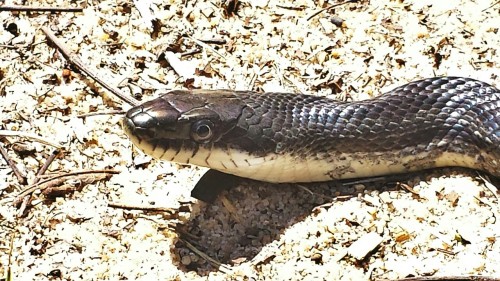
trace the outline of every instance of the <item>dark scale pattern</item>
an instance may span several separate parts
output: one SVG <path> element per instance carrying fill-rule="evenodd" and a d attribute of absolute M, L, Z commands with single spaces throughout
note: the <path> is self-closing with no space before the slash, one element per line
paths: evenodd
<path fill-rule="evenodd" d="M 498 159 L 500 155 L 499 125 L 500 121 L 500 94 L 498 90 L 485 83 L 465 78 L 444 77 L 423 80 L 407 84 L 371 100 L 348 103 L 313 96 L 279 93 L 267 93 L 263 94 L 242 92 L 236 94 L 246 106 L 245 111 L 252 112 L 248 117 L 244 114 L 238 120 L 237 126 L 248 132 L 243 136 L 233 136 L 229 133 L 222 141 L 224 146 L 228 144 L 232 147 L 240 147 L 257 155 L 264 155 L 271 152 L 281 153 L 291 153 L 300 157 L 317 157 L 331 151 L 341 153 L 401 151 L 401 156 L 414 154 L 439 148 L 438 152 L 447 151 L 474 155 L 482 151 L 490 154 Z"/>
<path fill-rule="evenodd" d="M 125 132 L 143 141 L 178 150 L 182 147 L 196 150 L 200 147 L 225 149 L 231 148 L 257 156 L 263 156 L 273 153 L 278 155 L 288 154 L 305 159 L 331 159 L 341 154 L 348 155 L 358 153 L 369 155 L 397 154 L 400 158 L 423 153 L 435 158 L 445 152 L 452 152 L 470 156 L 478 161 L 476 168 L 500 176 L 497 162 L 500 158 L 500 91 L 490 85 L 473 79 L 453 77 L 438 77 L 408 83 L 374 99 L 347 103 L 316 96 L 280 93 L 267 93 L 263 94 L 241 91 L 173 91 L 129 111 L 125 119 Z M 214 123 L 214 137 L 208 143 L 196 143 L 188 134 L 193 123 L 201 119 L 207 119 Z"/>
<path fill-rule="evenodd" d="M 239 93 L 240 100 L 248 106 L 245 110 L 254 113 L 249 116 L 242 115 L 238 121 L 238 126 L 248 131 L 248 134 L 241 137 L 251 139 L 254 146 L 253 151 L 270 152 L 291 152 L 304 153 L 303 146 L 309 146 L 313 143 L 319 143 L 327 149 L 344 152 L 373 151 L 386 151 L 431 144 L 435 140 L 441 140 L 449 133 L 452 124 L 458 123 L 458 118 L 449 115 L 457 111 L 459 117 L 470 110 L 471 93 L 457 95 L 453 90 L 446 90 L 449 80 L 439 79 L 437 84 L 435 79 L 409 84 L 394 90 L 376 99 L 351 103 L 345 103 L 317 97 L 276 93 L 257 94 L 251 93 Z M 238 144 L 238 138 L 220 140 L 226 143 L 234 142 L 234 146 Z M 365 140 L 352 144 L 351 139 Z M 486 87 L 488 86 L 470 81 L 474 85 Z M 280 151 L 276 151 L 276 144 L 280 144 Z M 474 119 L 485 110 L 473 115 Z M 462 79 L 463 84 L 468 80 Z M 269 142 L 262 141 L 267 138 Z M 232 138 L 230 133 L 227 138 Z M 450 100 L 452 96 L 455 100 Z"/>

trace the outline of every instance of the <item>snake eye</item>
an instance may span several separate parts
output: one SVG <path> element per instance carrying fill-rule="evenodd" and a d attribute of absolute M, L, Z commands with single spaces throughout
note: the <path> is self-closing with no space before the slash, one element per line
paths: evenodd
<path fill-rule="evenodd" d="M 211 121 L 207 120 L 200 120 L 195 122 L 192 126 L 191 131 L 191 136 L 194 140 L 198 142 L 205 143 L 209 141 L 212 138 L 213 134 L 213 129 L 214 125 Z"/>

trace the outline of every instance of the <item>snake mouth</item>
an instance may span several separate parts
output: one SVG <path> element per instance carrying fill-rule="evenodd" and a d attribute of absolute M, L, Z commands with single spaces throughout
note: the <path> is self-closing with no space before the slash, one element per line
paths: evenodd
<path fill-rule="evenodd" d="M 123 129 L 133 144 L 145 153 L 150 155 L 156 158 L 160 158 L 170 153 L 177 153 L 180 149 L 181 145 L 167 139 L 159 139 L 156 132 L 153 127 L 148 128 L 142 127 L 148 122 L 143 113 L 132 116 L 127 115 L 121 120 Z"/>

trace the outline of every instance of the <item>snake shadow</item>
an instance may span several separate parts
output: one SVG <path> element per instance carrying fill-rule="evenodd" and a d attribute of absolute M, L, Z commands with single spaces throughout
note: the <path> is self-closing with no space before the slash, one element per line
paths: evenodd
<path fill-rule="evenodd" d="M 179 262 L 179 268 L 184 271 L 194 271 L 201 276 L 206 276 L 211 272 L 219 270 L 220 264 L 235 265 L 252 260 L 266 245 L 279 239 L 286 229 L 308 217 L 317 206 L 331 203 L 337 200 L 346 200 L 368 191 L 392 191 L 401 189 L 400 183 L 410 183 L 416 180 L 426 180 L 436 176 L 449 175 L 456 172 L 473 176 L 477 173 L 466 169 L 454 169 L 447 168 L 435 170 L 380 178 L 308 184 L 273 184 L 241 179 L 241 182 L 231 182 L 235 179 L 220 180 L 218 185 L 213 182 L 208 186 L 203 185 L 203 191 L 193 190 L 197 198 L 207 196 L 206 200 L 212 202 L 199 204 L 200 212 L 186 224 L 178 227 L 179 239 L 172 253 Z M 200 258 L 200 252 L 210 258 Z M 216 188 L 223 185 L 225 190 L 221 191 Z M 227 181 L 231 184 L 224 186 Z M 234 188 L 226 188 L 234 185 Z"/>

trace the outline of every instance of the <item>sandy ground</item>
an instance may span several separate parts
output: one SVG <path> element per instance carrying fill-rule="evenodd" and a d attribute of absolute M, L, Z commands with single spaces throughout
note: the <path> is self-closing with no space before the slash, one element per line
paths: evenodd
<path fill-rule="evenodd" d="M 137 151 L 121 131 L 119 114 L 86 115 L 130 108 L 74 68 L 50 45 L 40 28 L 46 25 L 101 78 L 126 93 L 144 101 L 158 96 L 158 90 L 192 88 L 301 92 L 345 100 L 368 99 L 394 87 L 419 78 L 447 75 L 471 77 L 499 86 L 500 4 L 495 0 L 459 1 L 358 1 L 327 10 L 311 17 L 316 11 L 335 3 L 326 1 L 241 1 L 235 13 L 222 1 L 159 1 L 103 1 L 75 2 L 85 7 L 82 13 L 0 12 L 0 142 L 27 180 L 27 184 L 20 183 L 4 160 L 0 160 L 0 277 L 11 271 L 13 280 L 289 280 L 353 280 L 392 279 L 416 276 L 482 275 L 500 278 L 500 235 L 498 194 L 495 188 L 487 185 L 479 173 L 460 169 L 444 169 L 369 182 L 360 182 L 280 186 L 249 181 L 223 194 L 214 203 L 206 204 L 190 199 L 190 191 L 205 169 L 153 160 Z M 118 172 L 104 177 L 96 172 L 87 176 L 66 176 L 53 186 L 67 188 L 58 195 L 44 194 L 37 187 L 23 217 L 13 203 L 19 194 L 35 182 L 37 173 L 55 148 L 34 138 L 32 134 L 65 148 L 49 167 L 43 180 L 74 172 L 112 170 Z M 69 1 L 23 1 L 23 5 L 65 7 Z M 161 211 L 137 210 L 154 207 Z M 118 208 L 117 203 L 133 209 Z"/>

